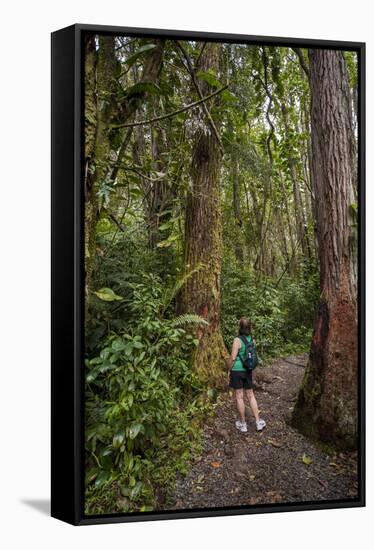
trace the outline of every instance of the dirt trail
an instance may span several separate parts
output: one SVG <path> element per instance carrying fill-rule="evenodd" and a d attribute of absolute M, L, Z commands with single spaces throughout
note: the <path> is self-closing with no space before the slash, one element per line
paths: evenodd
<path fill-rule="evenodd" d="M 235 427 L 236 414 L 231 392 L 224 392 L 219 397 L 214 417 L 209 420 L 203 429 L 203 450 L 201 456 L 196 459 L 187 475 L 178 479 L 174 496 L 167 509 L 181 509 L 263 504 L 353 498 L 357 497 L 357 453 L 339 453 L 327 454 L 291 427 L 288 422 L 302 378 L 307 356 L 293 356 L 275 360 L 270 366 L 257 368 L 254 374 L 255 391 L 261 415 L 268 422 L 264 432 L 256 432 L 254 420 L 248 407 L 247 412 L 248 434 L 242 434 Z"/>

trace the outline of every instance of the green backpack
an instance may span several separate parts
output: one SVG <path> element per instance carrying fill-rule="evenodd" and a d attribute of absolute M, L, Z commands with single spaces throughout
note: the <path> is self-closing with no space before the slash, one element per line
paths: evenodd
<path fill-rule="evenodd" d="M 238 354 L 239 357 L 244 367 L 248 370 L 253 370 L 257 367 L 258 363 L 258 357 L 256 348 L 252 337 L 250 337 L 250 343 L 243 335 L 237 335 L 240 339 L 245 345 L 244 359 Z"/>

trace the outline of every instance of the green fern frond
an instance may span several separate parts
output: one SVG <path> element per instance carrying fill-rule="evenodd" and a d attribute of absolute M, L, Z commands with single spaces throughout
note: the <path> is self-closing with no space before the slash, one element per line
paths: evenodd
<path fill-rule="evenodd" d="M 161 315 L 162 317 L 170 304 L 177 294 L 185 284 L 190 277 L 202 269 L 206 267 L 205 264 L 199 263 L 196 267 L 185 273 L 178 279 L 173 287 L 166 288 L 162 300 Z"/>
<path fill-rule="evenodd" d="M 174 326 L 179 327 L 191 324 L 200 324 L 209 325 L 209 323 L 202 317 L 196 314 L 183 314 L 175 318 L 172 322 L 172 326 Z"/>

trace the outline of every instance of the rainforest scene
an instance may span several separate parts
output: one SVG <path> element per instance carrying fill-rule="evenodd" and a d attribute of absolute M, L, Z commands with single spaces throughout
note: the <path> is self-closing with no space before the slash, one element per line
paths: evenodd
<path fill-rule="evenodd" d="M 357 304 L 358 238 L 358 52 L 255 44 L 175 40 L 171 38 L 86 34 L 84 48 L 85 445 L 85 513 L 89 515 L 240 506 L 358 498 L 358 308 Z M 252 387 L 258 406 L 267 428 L 259 430 L 252 402 L 245 401 L 246 430 L 238 429 L 237 390 L 228 384 L 234 342 L 242 318 L 249 319 L 258 357 Z"/>

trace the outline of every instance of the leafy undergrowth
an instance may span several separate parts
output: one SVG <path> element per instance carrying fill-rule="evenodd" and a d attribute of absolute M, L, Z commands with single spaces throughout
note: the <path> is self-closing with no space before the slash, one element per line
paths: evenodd
<path fill-rule="evenodd" d="M 190 459 L 199 449 L 199 427 L 202 417 L 208 414 L 212 407 L 212 393 L 202 386 L 191 366 L 190 357 L 197 344 L 197 340 L 186 327 L 206 322 L 196 315 L 184 315 L 174 318 L 164 318 L 165 304 L 164 290 L 159 279 L 151 275 L 151 279 L 132 285 L 131 318 L 126 330 L 108 336 L 95 356 L 86 361 L 85 437 L 86 451 L 86 479 L 85 512 L 90 515 L 95 514 L 142 511 L 148 511 L 163 504 L 167 499 L 175 480 L 176 472 L 186 471 Z M 111 296 L 106 288 L 102 290 L 100 300 Z"/>
<path fill-rule="evenodd" d="M 238 321 L 241 316 L 249 318 L 252 324 L 253 335 L 256 339 L 259 356 L 264 362 L 282 355 L 289 355 L 302 353 L 309 348 L 312 336 L 312 329 L 315 312 L 319 298 L 318 271 L 314 265 L 301 265 L 299 274 L 293 278 L 285 274 L 280 282 L 269 277 L 257 282 L 254 272 L 245 266 L 239 265 L 235 268 L 235 260 L 228 261 L 226 258 L 223 264 L 222 285 L 222 331 L 226 347 L 231 350 L 233 336 L 237 333 Z"/>
<path fill-rule="evenodd" d="M 87 515 L 96 514 L 121 513 L 157 510 L 165 506 L 169 501 L 174 492 L 177 474 L 187 474 L 194 458 L 202 452 L 202 419 L 213 414 L 214 406 L 212 400 L 206 399 L 204 405 L 202 401 L 198 404 L 193 403 L 183 410 L 176 411 L 168 426 L 169 432 L 160 437 L 158 444 L 141 454 L 125 453 L 124 463 L 118 473 L 110 472 L 106 475 L 94 476 L 87 485 L 85 503 L 85 511 Z M 95 467 L 90 471 L 97 472 Z"/>

